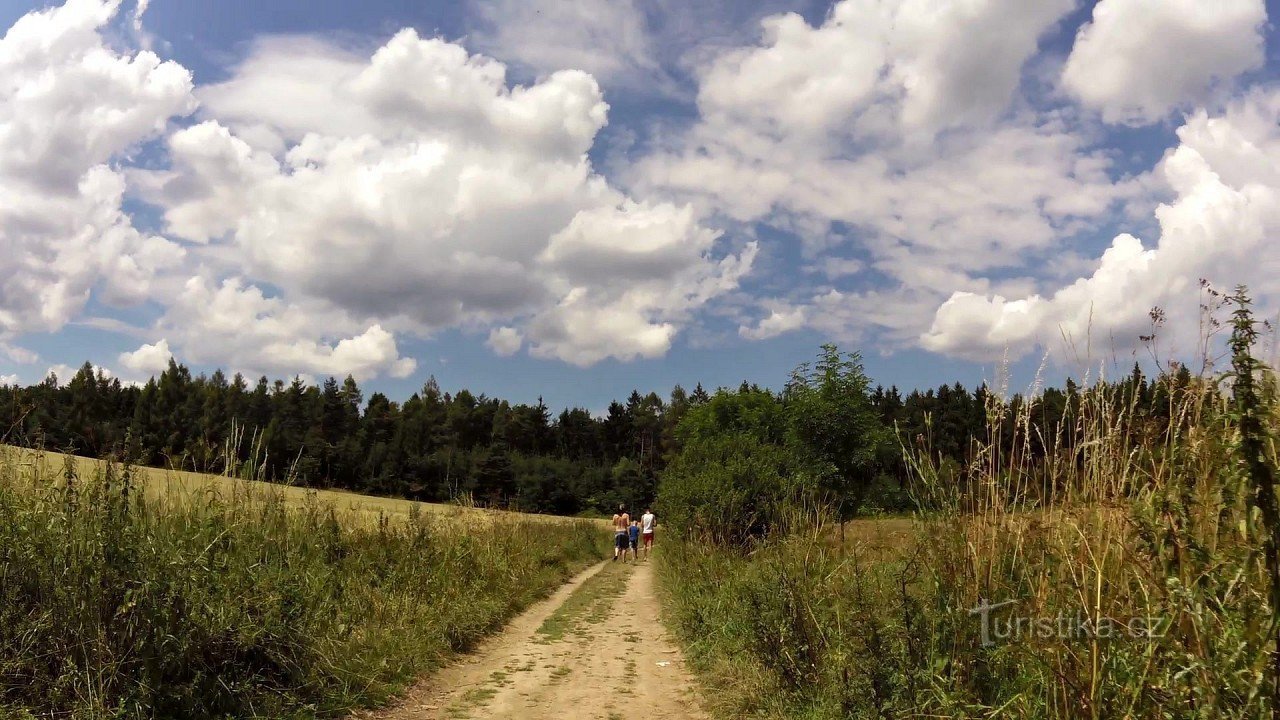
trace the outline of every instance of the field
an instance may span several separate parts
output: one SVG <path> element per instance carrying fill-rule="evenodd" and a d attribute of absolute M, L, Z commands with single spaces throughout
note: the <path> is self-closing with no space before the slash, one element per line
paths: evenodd
<path fill-rule="evenodd" d="M 77 458 L 9 449 L 0 454 L 0 717 L 142 718 L 341 717 L 356 708 L 380 704 L 424 672 L 434 669 L 601 557 L 608 538 L 599 523 L 379 499 L 112 465 Z"/>
<path fill-rule="evenodd" d="M 340 490 L 316 489 L 184 471 L 136 466 L 134 479 L 139 490 L 152 499 L 188 503 L 198 498 L 216 497 L 225 500 L 238 496 L 259 497 L 270 495 L 290 506 L 301 507 L 316 503 L 335 509 L 346 524 L 375 524 L 382 518 L 405 521 L 415 512 L 424 514 L 436 521 L 469 525 L 488 524 L 514 518 L 536 522 L 569 523 L 577 520 L 547 515 L 535 515 L 451 504 L 429 503 L 359 494 Z M 102 472 L 108 463 L 99 459 L 0 445 L 0 462 L 12 463 L 27 477 L 37 474 L 46 479 L 63 475 L 69 462 L 80 477 L 92 477 Z"/>

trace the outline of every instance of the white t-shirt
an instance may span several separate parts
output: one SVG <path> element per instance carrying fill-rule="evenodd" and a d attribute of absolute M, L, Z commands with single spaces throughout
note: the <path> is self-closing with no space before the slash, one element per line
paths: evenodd
<path fill-rule="evenodd" d="M 645 513 L 641 519 L 641 528 L 643 533 L 652 533 L 656 517 L 651 513 Z"/>

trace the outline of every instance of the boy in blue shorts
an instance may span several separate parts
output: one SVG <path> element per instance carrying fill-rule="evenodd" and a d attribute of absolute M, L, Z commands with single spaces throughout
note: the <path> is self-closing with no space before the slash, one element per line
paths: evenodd
<path fill-rule="evenodd" d="M 628 530 L 629 548 L 632 555 L 633 562 L 638 560 L 638 546 L 640 534 L 640 525 L 638 520 L 632 520 Z"/>

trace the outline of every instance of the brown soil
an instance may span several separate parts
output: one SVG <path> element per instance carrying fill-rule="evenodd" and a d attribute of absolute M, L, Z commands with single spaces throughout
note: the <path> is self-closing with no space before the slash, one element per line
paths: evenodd
<path fill-rule="evenodd" d="M 679 652 L 661 625 L 651 560 L 624 565 L 607 562 L 586 571 L 511 622 L 504 631 L 471 654 L 419 683 L 392 707 L 357 717 L 386 720 L 411 720 L 479 718 L 517 718 L 524 720 L 622 719 L 707 718 L 699 707 L 692 680 Z"/>

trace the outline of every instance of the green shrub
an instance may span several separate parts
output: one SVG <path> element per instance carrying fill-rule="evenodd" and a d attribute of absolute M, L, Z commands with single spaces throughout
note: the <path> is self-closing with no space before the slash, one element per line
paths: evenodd
<path fill-rule="evenodd" d="M 659 488 L 658 511 L 664 518 L 664 522 L 690 538 L 719 545 L 746 546 L 754 539 L 785 531 L 793 509 L 807 489 L 803 480 L 804 475 L 791 452 L 784 447 L 765 443 L 747 434 L 732 434 L 698 441 L 689 445 L 669 464 Z"/>

